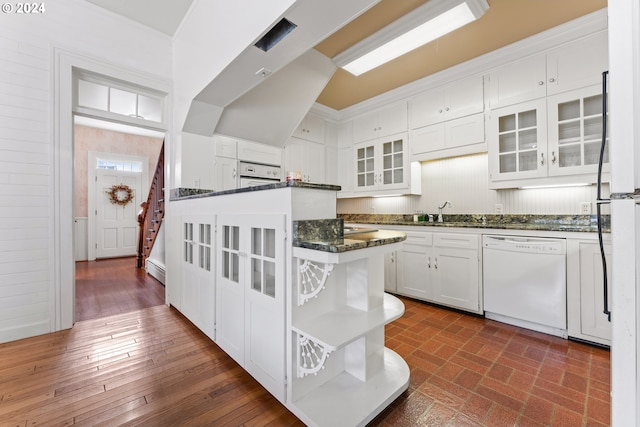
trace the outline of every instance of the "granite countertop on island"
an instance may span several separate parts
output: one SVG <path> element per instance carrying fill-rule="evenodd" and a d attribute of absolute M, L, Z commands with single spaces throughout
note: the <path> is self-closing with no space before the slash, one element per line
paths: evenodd
<path fill-rule="evenodd" d="M 344 219 L 327 219 L 323 220 L 315 220 L 293 221 L 293 246 L 298 247 L 326 252 L 339 253 L 366 248 L 400 242 L 406 240 L 406 234 L 400 231 L 386 230 L 375 230 L 344 236 Z"/>
<path fill-rule="evenodd" d="M 204 189 L 182 188 L 170 189 L 169 201 L 173 201 L 193 199 L 233 194 L 284 188 L 303 188 L 333 191 L 340 191 L 341 187 L 336 185 L 311 183 L 307 182 L 293 181 L 287 181 L 283 182 L 278 182 L 257 186 L 245 187 L 221 191 L 217 191 Z"/>

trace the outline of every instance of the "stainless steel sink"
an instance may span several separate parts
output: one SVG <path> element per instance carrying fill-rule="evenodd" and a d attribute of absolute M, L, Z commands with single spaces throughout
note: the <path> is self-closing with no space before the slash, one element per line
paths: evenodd
<path fill-rule="evenodd" d="M 363 227 L 357 227 L 345 226 L 344 229 L 344 236 L 374 232 L 378 231 L 378 229 L 369 228 Z"/>

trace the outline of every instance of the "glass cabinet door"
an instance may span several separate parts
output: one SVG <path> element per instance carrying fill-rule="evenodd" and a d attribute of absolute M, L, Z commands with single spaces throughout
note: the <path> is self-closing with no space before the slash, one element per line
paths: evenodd
<path fill-rule="evenodd" d="M 544 104 L 544 99 L 502 108 L 492 112 L 491 121 L 492 130 L 490 134 L 491 170 L 491 180 L 506 180 L 544 176 L 547 170 L 546 137 L 546 116 Z"/>
<path fill-rule="evenodd" d="M 394 141 L 384 142 L 382 146 L 383 159 L 382 164 L 382 181 L 383 185 L 399 184 L 404 182 L 404 146 L 402 138 Z"/>
<path fill-rule="evenodd" d="M 598 87 L 592 87 L 585 90 L 576 91 L 554 97 L 549 100 L 550 139 L 549 143 L 550 157 L 550 175 L 558 175 L 595 172 L 598 163 L 602 140 L 602 93 L 597 93 Z M 608 163 L 608 150 L 605 150 L 603 159 L 604 163 Z"/>
<path fill-rule="evenodd" d="M 370 187 L 374 187 L 376 183 L 375 180 L 375 145 L 366 145 L 356 148 L 356 187 L 360 189 Z"/>

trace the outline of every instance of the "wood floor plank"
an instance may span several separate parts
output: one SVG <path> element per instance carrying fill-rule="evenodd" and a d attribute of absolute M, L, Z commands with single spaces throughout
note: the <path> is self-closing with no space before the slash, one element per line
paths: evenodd
<path fill-rule="evenodd" d="M 174 308 L 159 305 L 101 318 L 79 321 L 69 330 L 0 345 L 0 427 L 113 426 L 187 426 L 300 427 L 304 424 L 274 398 L 232 359 Z M 537 369 L 545 378 L 519 375 L 516 369 L 528 367 L 522 363 L 505 368 L 514 372 L 501 383 L 492 369 L 482 381 L 499 386 L 504 393 L 523 393 L 541 380 L 558 396 L 565 394 L 567 403 L 574 392 L 563 384 L 571 378 L 584 378 L 577 371 L 587 371 L 589 394 L 579 394 L 585 412 L 578 414 L 584 425 L 601 425 L 602 414 L 595 414 L 589 402 L 593 401 L 605 410 L 609 408 L 608 389 L 609 355 L 607 351 L 542 335 L 402 298 L 406 309 L 403 317 L 386 328 L 388 343 L 401 347 L 412 369 L 412 390 L 374 420 L 368 427 L 384 426 L 400 419 L 406 425 L 418 425 L 432 415 L 423 402 L 436 400 L 438 404 L 430 406 L 450 415 L 458 416 L 448 421 L 449 426 L 464 418 L 472 425 L 473 403 L 487 400 L 471 388 L 471 399 L 450 405 L 447 390 L 458 391 L 477 375 L 467 372 L 454 377 L 449 384 L 444 379 L 460 357 L 484 358 L 496 368 L 507 350 L 511 359 L 546 354 L 535 359 L 543 365 Z M 535 411 L 527 404 L 514 421 L 521 425 L 558 425 L 566 411 L 562 405 L 566 402 L 547 401 L 531 392 L 532 401 L 555 407 L 554 420 L 541 421 L 535 419 Z M 498 401 L 491 401 L 484 418 L 497 417 L 507 409 Z M 428 372 L 412 363 L 436 358 L 444 363 L 438 368 Z M 117 303 L 108 294 L 109 286 L 103 285 L 101 297 L 114 307 L 127 307 L 129 303 Z M 551 383 L 556 373 L 558 384 Z"/>

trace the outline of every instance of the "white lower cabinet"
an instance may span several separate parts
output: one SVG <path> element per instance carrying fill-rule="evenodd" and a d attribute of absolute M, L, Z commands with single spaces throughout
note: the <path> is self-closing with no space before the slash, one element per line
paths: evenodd
<path fill-rule="evenodd" d="M 568 266 L 567 270 L 568 276 L 568 336 L 606 345 L 611 345 L 611 325 L 606 314 L 604 314 L 604 287 L 602 261 L 598 242 L 594 240 L 588 241 L 574 241 L 568 240 L 567 244 L 568 256 L 567 260 Z M 605 243 L 605 252 L 607 261 L 608 293 L 609 308 L 611 308 L 611 273 L 612 269 L 611 260 L 611 244 Z"/>
<path fill-rule="evenodd" d="M 285 375 L 285 300 L 285 239 L 284 235 L 285 215 L 271 214 L 248 214 L 232 215 L 218 215 L 217 226 L 216 343 L 278 399 L 284 401 L 286 388 Z"/>
<path fill-rule="evenodd" d="M 398 255 L 397 293 L 463 310 L 469 311 L 482 314 L 481 283 L 480 239 L 478 234 L 439 233 L 411 231 L 406 231 L 407 239 Z"/>
<path fill-rule="evenodd" d="M 215 215 L 194 215 L 182 217 L 182 283 L 180 308 L 182 313 L 211 339 L 215 340 L 215 267 L 213 259 L 214 255 L 214 242 L 213 235 L 215 223 Z"/>

